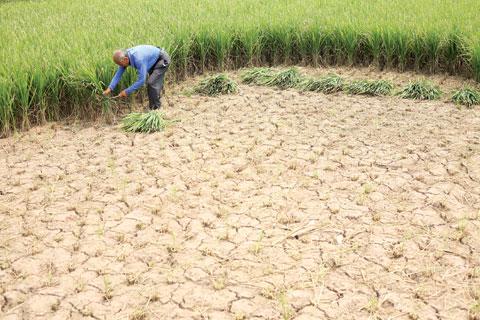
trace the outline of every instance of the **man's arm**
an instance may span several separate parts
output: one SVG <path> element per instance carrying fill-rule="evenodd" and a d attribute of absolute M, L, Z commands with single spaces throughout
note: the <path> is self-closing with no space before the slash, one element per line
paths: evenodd
<path fill-rule="evenodd" d="M 113 91 L 117 85 L 121 78 L 125 70 L 125 67 L 120 66 L 116 72 L 108 88 Z"/>
<path fill-rule="evenodd" d="M 142 64 L 138 70 L 138 77 L 137 81 L 124 91 L 128 94 L 129 95 L 140 88 L 145 83 L 147 76 L 147 68 L 146 64 Z"/>

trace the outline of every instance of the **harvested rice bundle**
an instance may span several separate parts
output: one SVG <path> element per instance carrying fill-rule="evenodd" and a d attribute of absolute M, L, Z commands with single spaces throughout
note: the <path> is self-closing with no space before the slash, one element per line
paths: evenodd
<path fill-rule="evenodd" d="M 305 91 L 322 92 L 328 94 L 334 93 L 343 90 L 343 86 L 344 80 L 336 74 L 330 74 L 319 79 L 307 79 L 303 81 L 299 85 L 299 89 Z"/>
<path fill-rule="evenodd" d="M 455 91 L 452 97 L 452 101 L 456 104 L 460 104 L 469 107 L 480 104 L 480 92 L 474 89 L 467 87 L 465 87 L 457 91 Z"/>
<path fill-rule="evenodd" d="M 296 68 L 289 68 L 289 69 L 282 71 L 277 72 L 264 79 L 260 84 L 268 86 L 273 86 L 277 87 L 281 89 L 285 89 L 295 87 L 300 83 L 301 79 L 299 72 Z"/>
<path fill-rule="evenodd" d="M 202 80 L 198 85 L 193 88 L 193 91 L 198 94 L 210 96 L 215 96 L 223 94 L 227 94 L 236 93 L 238 90 L 238 86 L 236 82 L 230 79 L 224 74 L 219 74 L 207 78 Z"/>
<path fill-rule="evenodd" d="M 241 76 L 242 82 L 246 84 L 251 84 L 260 85 L 267 81 L 267 80 L 271 78 L 274 73 L 273 69 L 262 67 L 258 67 L 260 68 L 255 68 L 249 69 L 243 72 Z"/>
<path fill-rule="evenodd" d="M 167 127 L 180 120 L 169 120 L 165 119 L 165 115 L 159 111 L 153 110 L 145 113 L 131 113 L 123 118 L 121 126 L 123 130 L 129 132 L 150 133 L 154 132 L 163 131 Z"/>
<path fill-rule="evenodd" d="M 386 80 L 372 80 L 374 81 L 366 80 L 357 80 L 349 83 L 344 87 L 346 91 L 351 94 L 364 95 L 379 96 L 390 95 L 393 89 L 393 84 Z"/>
<path fill-rule="evenodd" d="M 426 80 L 419 80 L 411 82 L 398 93 L 397 93 L 401 98 L 423 100 L 433 100 L 441 98 L 442 92 L 439 87 L 434 85 L 430 82 Z"/>

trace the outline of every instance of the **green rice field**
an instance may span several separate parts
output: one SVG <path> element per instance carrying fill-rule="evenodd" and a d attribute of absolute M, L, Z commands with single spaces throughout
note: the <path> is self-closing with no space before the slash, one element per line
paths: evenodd
<path fill-rule="evenodd" d="M 111 59 L 112 50 L 145 43 L 165 47 L 171 54 L 173 64 L 169 72 L 170 81 L 207 70 L 229 69 L 253 65 L 301 64 L 313 66 L 327 64 L 356 65 L 370 65 L 399 70 L 412 69 L 424 72 L 444 72 L 463 75 L 480 81 L 480 1 L 472 0 L 446 1 L 422 0 L 371 0 L 367 1 L 339 0 L 228 0 L 177 1 L 167 0 L 80 1 L 66 0 L 47 0 L 43 1 L 9 1 L 0 3 L 0 135 L 32 124 L 74 115 L 85 116 L 102 109 L 101 99 L 97 97 L 111 78 L 116 68 Z M 123 79 L 125 85 L 136 77 L 131 71 Z"/>

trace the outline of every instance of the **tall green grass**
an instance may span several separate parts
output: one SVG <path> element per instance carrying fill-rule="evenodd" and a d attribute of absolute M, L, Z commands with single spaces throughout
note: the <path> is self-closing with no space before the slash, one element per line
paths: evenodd
<path fill-rule="evenodd" d="M 444 1 L 428 0 L 384 0 L 362 1 L 322 0 L 291 0 L 287 1 L 227 0 L 180 1 L 168 0 L 119 0 L 103 1 L 45 0 L 0 3 L 0 129 L 0 134 L 35 123 L 71 115 L 86 116 L 101 108 L 93 97 L 108 84 L 116 68 L 110 57 L 113 50 L 143 43 L 150 43 L 165 47 L 171 54 L 173 63 L 166 78 L 172 81 L 193 73 L 257 65 L 294 64 L 317 65 L 322 64 L 375 65 L 379 68 L 413 69 L 426 72 L 446 71 L 480 79 L 480 3 L 475 0 Z M 125 76 L 120 86 L 127 86 L 136 76 L 131 70 Z"/>

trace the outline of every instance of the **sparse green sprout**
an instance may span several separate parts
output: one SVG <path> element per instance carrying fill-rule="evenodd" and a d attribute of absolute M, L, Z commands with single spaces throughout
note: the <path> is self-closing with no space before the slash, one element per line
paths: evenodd
<path fill-rule="evenodd" d="M 320 92 L 327 94 L 338 92 L 343 90 L 344 80 L 336 74 L 330 74 L 319 79 L 306 79 L 299 84 L 299 89 L 303 91 L 307 91 Z"/>
<path fill-rule="evenodd" d="M 224 276 L 218 278 L 213 280 L 212 283 L 214 289 L 218 291 L 224 289 L 226 286 L 226 280 Z"/>
<path fill-rule="evenodd" d="M 456 227 L 455 238 L 457 241 L 461 241 L 468 235 L 467 228 L 468 223 L 466 219 L 461 219 L 458 223 Z"/>
<path fill-rule="evenodd" d="M 381 96 L 390 95 L 393 89 L 393 85 L 390 81 L 384 80 L 356 80 L 349 83 L 345 86 L 345 90 L 350 94 L 360 95 Z"/>
<path fill-rule="evenodd" d="M 397 95 L 401 97 L 401 98 L 423 100 L 435 100 L 441 98 L 442 92 L 439 87 L 435 85 L 429 81 L 425 80 L 418 80 L 409 83 L 406 87 L 401 90 Z"/>
<path fill-rule="evenodd" d="M 75 287 L 74 289 L 75 293 L 77 293 L 81 292 L 85 289 L 86 283 L 81 279 L 77 279 L 75 283 Z"/>
<path fill-rule="evenodd" d="M 224 94 L 230 94 L 238 92 L 238 86 L 236 82 L 230 79 L 227 75 L 223 74 L 219 74 L 207 78 L 202 80 L 198 85 L 193 88 L 193 92 L 202 95 L 212 96 L 216 96 Z"/>
<path fill-rule="evenodd" d="M 374 191 L 374 187 L 370 184 L 368 183 L 366 183 L 362 185 L 363 189 L 363 191 L 365 194 L 369 194 L 373 192 Z"/>
<path fill-rule="evenodd" d="M 235 320 L 245 320 L 246 318 L 246 316 L 242 313 L 238 313 L 236 314 L 235 315 Z"/>
<path fill-rule="evenodd" d="M 133 313 L 129 315 L 129 320 L 143 320 L 147 319 L 147 313 L 145 309 L 143 308 L 137 308 Z"/>
<path fill-rule="evenodd" d="M 253 244 L 249 250 L 252 254 L 257 255 L 259 255 L 261 252 L 263 248 L 262 241 L 264 237 L 264 233 L 263 230 L 260 234 L 259 239 Z"/>
<path fill-rule="evenodd" d="M 461 219 L 458 223 L 456 228 L 457 228 L 458 231 L 465 232 L 466 230 L 467 224 L 468 224 L 466 219 Z"/>
<path fill-rule="evenodd" d="M 471 268 L 468 273 L 468 277 L 471 278 L 480 278 L 480 266 L 476 266 L 476 267 Z"/>
<path fill-rule="evenodd" d="M 103 297 L 105 301 L 108 301 L 112 299 L 113 295 L 113 288 L 111 287 L 111 283 L 109 279 L 105 276 L 103 278 L 104 284 Z"/>
<path fill-rule="evenodd" d="M 270 287 L 263 288 L 260 293 L 260 295 L 266 298 L 271 300 L 275 299 L 278 293 L 276 288 L 269 286 Z"/>
<path fill-rule="evenodd" d="M 365 310 L 371 314 L 376 314 L 374 313 L 378 312 L 380 306 L 379 301 L 377 297 L 372 297 L 368 302 L 366 306 L 365 305 Z"/>
<path fill-rule="evenodd" d="M 470 306 L 469 313 L 469 319 L 474 320 L 480 319 L 480 300 L 475 300 L 475 302 Z"/>
<path fill-rule="evenodd" d="M 180 120 L 167 120 L 162 112 L 154 110 L 144 113 L 132 113 L 124 117 L 122 121 L 122 129 L 128 132 L 151 133 L 155 132 L 162 131 L 167 127 Z"/>
<path fill-rule="evenodd" d="M 282 317 L 283 320 L 289 320 L 293 318 L 295 314 L 294 310 L 288 302 L 287 297 L 285 292 L 281 292 L 278 297 L 278 300 L 281 311 Z"/>
<path fill-rule="evenodd" d="M 480 92 L 472 88 L 466 87 L 462 88 L 462 89 L 455 91 L 452 97 L 452 102 L 453 102 L 458 105 L 464 105 L 468 107 L 472 107 L 474 105 L 479 105 L 480 103 Z"/>

